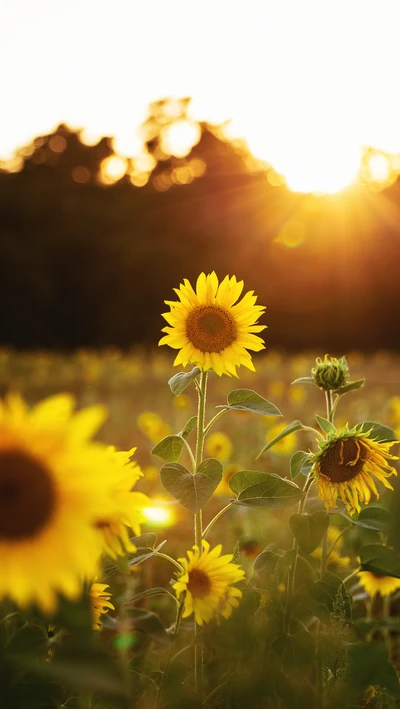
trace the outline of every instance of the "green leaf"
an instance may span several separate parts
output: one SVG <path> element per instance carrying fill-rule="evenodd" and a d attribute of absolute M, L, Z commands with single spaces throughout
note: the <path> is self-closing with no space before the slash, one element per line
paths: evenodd
<path fill-rule="evenodd" d="M 295 420 L 288 425 L 284 430 L 267 443 L 258 455 L 256 459 L 258 459 L 261 455 L 272 447 L 278 442 L 284 438 L 297 430 L 304 429 L 304 425 L 298 420 Z"/>
<path fill-rule="evenodd" d="M 370 685 L 376 685 L 386 689 L 395 696 L 399 696 L 399 681 L 395 670 L 387 657 L 387 652 L 385 647 L 379 646 L 373 643 L 360 643 L 349 648 L 350 664 L 348 680 L 350 686 L 356 690 L 359 694 Z"/>
<path fill-rule="evenodd" d="M 316 418 L 317 422 L 321 429 L 322 430 L 327 434 L 333 433 L 337 432 L 335 427 L 331 422 L 324 418 L 316 414 Z"/>
<path fill-rule="evenodd" d="M 267 416 L 282 416 L 282 414 L 277 407 L 252 390 L 246 389 L 238 389 L 230 392 L 227 397 L 228 405 L 217 406 L 216 408 L 221 408 L 245 411 Z"/>
<path fill-rule="evenodd" d="M 38 625 L 31 623 L 29 623 L 18 629 L 11 637 L 6 646 L 7 653 L 12 654 L 24 654 L 33 653 L 41 655 L 47 651 L 48 645 L 48 636 L 44 629 Z"/>
<path fill-rule="evenodd" d="M 210 458 L 202 462 L 198 469 L 196 475 L 192 475 L 186 468 L 178 463 L 168 463 L 162 467 L 160 474 L 162 484 L 167 491 L 185 507 L 195 513 L 199 511 L 206 503 L 212 495 L 222 478 L 223 472 L 223 465 L 216 459 Z"/>
<path fill-rule="evenodd" d="M 307 601 L 310 611 L 320 619 L 323 623 L 330 623 L 335 604 L 339 602 L 340 595 L 342 596 L 343 612 L 345 620 L 351 620 L 352 616 L 352 600 L 347 592 L 341 579 L 331 572 L 325 572 L 319 580 L 316 582 L 307 578 L 306 585 L 309 597 Z"/>
<path fill-rule="evenodd" d="M 350 391 L 359 389 L 360 388 L 364 385 L 365 379 L 361 379 L 353 382 L 350 382 L 343 386 L 335 390 L 334 394 L 342 395 Z"/>
<path fill-rule="evenodd" d="M 385 533 L 386 534 L 390 532 L 394 522 L 392 514 L 387 510 L 381 507 L 375 506 L 368 506 L 361 510 L 357 520 L 351 520 L 355 525 L 369 529 Z"/>
<path fill-rule="evenodd" d="M 201 370 L 196 366 L 189 372 L 182 372 L 178 373 L 171 378 L 168 382 L 171 391 L 175 396 L 179 396 L 191 383 L 200 373 Z"/>
<path fill-rule="evenodd" d="M 183 429 L 179 435 L 183 437 L 181 438 L 187 439 L 187 438 L 197 425 L 197 416 L 193 416 L 188 420 Z"/>
<path fill-rule="evenodd" d="M 366 421 L 362 423 L 361 429 L 363 432 L 367 431 L 371 431 L 369 436 L 370 438 L 379 442 L 389 442 L 397 440 L 395 433 L 392 429 L 379 423 L 371 421 Z"/>
<path fill-rule="evenodd" d="M 53 709 L 59 709 L 60 706 L 64 706 L 63 702 L 66 698 L 64 688 L 52 682 L 48 682 L 39 678 L 31 679 L 30 677 L 29 681 L 21 681 L 12 687 L 8 696 L 9 706 L 15 709 Z"/>
<path fill-rule="evenodd" d="M 161 543 L 154 547 L 152 542 L 147 545 L 145 539 L 141 544 L 137 541 L 147 537 L 156 537 L 156 535 L 144 534 L 139 537 L 135 537 L 130 540 L 135 544 L 137 548 L 135 552 L 131 556 L 128 563 L 129 566 L 136 566 L 142 563 L 153 556 L 162 549 L 162 547 L 166 544 L 167 540 L 163 540 Z"/>
<path fill-rule="evenodd" d="M 169 435 L 164 438 L 152 449 L 151 453 L 168 462 L 178 462 L 184 446 L 184 439 L 179 435 Z"/>
<path fill-rule="evenodd" d="M 296 668 L 308 666 L 313 662 L 315 653 L 315 646 L 314 639 L 308 631 L 303 630 L 298 633 L 291 635 L 281 632 L 277 636 L 271 645 L 284 661 L 285 666 Z"/>
<path fill-rule="evenodd" d="M 307 475 L 312 466 L 312 457 L 309 453 L 302 451 L 298 451 L 293 454 L 290 460 L 290 476 L 293 481 L 301 473 Z"/>
<path fill-rule="evenodd" d="M 306 554 L 310 554 L 320 543 L 329 526 L 329 515 L 322 511 L 317 511 L 310 514 L 293 514 L 289 519 L 289 526 L 300 547 Z"/>
<path fill-rule="evenodd" d="M 301 377 L 291 382 L 292 385 L 299 384 L 315 384 L 313 377 L 309 376 L 305 376 L 307 377 Z"/>
<path fill-rule="evenodd" d="M 231 476 L 229 483 L 230 488 L 237 496 L 236 504 L 255 506 L 280 507 L 291 506 L 297 502 L 303 497 L 304 493 L 296 484 L 275 474 L 266 473 L 258 471 L 245 470 L 238 472 Z"/>
<path fill-rule="evenodd" d="M 400 579 L 400 556 L 394 551 L 388 547 L 377 544 L 370 544 L 361 548 L 359 553 L 362 571 L 368 571 L 380 575 L 392 576 Z"/>

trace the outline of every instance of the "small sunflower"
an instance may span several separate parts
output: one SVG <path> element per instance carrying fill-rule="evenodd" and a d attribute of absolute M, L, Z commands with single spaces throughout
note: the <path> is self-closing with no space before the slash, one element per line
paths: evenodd
<path fill-rule="evenodd" d="M 382 596 L 390 595 L 396 590 L 400 589 L 400 579 L 394 577 L 376 574 L 368 571 L 363 571 L 358 573 L 359 578 L 361 583 L 368 595 L 372 598 L 379 593 Z"/>
<path fill-rule="evenodd" d="M 71 599 L 77 598 L 82 592 L 82 578 L 95 578 L 103 545 L 102 535 L 98 532 L 98 520 L 128 519 L 125 488 L 127 472 L 115 463 L 106 446 L 90 440 L 105 418 L 105 409 L 97 406 L 73 414 L 74 398 L 68 395 L 59 395 L 43 401 L 30 410 L 19 396 L 13 395 L 0 405 L 0 598 L 7 595 L 23 608 L 34 603 L 46 613 L 52 613 L 57 605 L 57 597 L 60 593 Z"/>
<path fill-rule="evenodd" d="M 370 437 L 371 431 L 362 431 L 361 425 L 350 429 L 346 426 L 340 433 L 329 434 L 327 439 L 319 443 L 320 452 L 314 456 L 314 472 L 319 482 L 319 496 L 325 503 L 327 509 L 335 507 L 339 495 L 351 515 L 355 510 L 360 511 L 360 501 L 368 504 L 371 498 L 371 490 L 378 499 L 379 495 L 373 476 L 387 488 L 393 490 L 392 486 L 387 479 L 393 475 L 397 475 L 397 471 L 386 462 L 390 459 L 397 460 L 397 456 L 391 455 L 389 451 L 394 442 L 378 442 Z"/>
<path fill-rule="evenodd" d="M 211 457 L 217 458 L 222 461 L 227 461 L 230 457 L 233 450 L 233 446 L 231 440 L 225 433 L 221 432 L 215 432 L 210 434 L 206 441 L 205 445 L 205 449 L 208 455 Z"/>
<path fill-rule="evenodd" d="M 106 584 L 102 584 L 94 581 L 91 585 L 89 592 L 89 596 L 92 610 L 92 624 L 93 630 L 100 630 L 101 626 L 100 617 L 108 612 L 109 609 L 116 610 L 110 601 L 111 593 L 105 590 L 110 587 Z"/>
<path fill-rule="evenodd" d="M 185 557 L 178 560 L 183 565 L 183 572 L 173 586 L 178 598 L 185 592 L 183 617 L 187 617 L 194 613 L 197 624 L 202 625 L 220 614 L 225 618 L 229 618 L 233 608 L 238 606 L 243 592 L 233 585 L 244 578 L 244 571 L 239 565 L 232 563 L 233 555 L 229 554 L 220 556 L 223 546 L 219 545 L 210 551 L 210 544 L 203 539 L 202 544 L 203 553 L 201 555 L 197 546 L 192 547 L 194 551 L 188 551 L 189 562 Z"/>
<path fill-rule="evenodd" d="M 255 334 L 261 332 L 266 327 L 255 323 L 265 310 L 264 306 L 255 305 L 257 298 L 251 290 L 237 303 L 243 289 L 243 281 L 237 282 L 236 277 L 226 276 L 220 284 L 214 272 L 206 276 L 204 272 L 198 277 L 195 292 L 187 278 L 176 291 L 180 301 L 165 301 L 171 310 L 163 315 L 169 325 L 162 329 L 167 333 L 160 341 L 160 345 L 166 344 L 180 350 L 173 364 L 186 366 L 189 362 L 196 365 L 203 371 L 212 369 L 220 376 L 224 374 L 237 376 L 236 367 L 243 365 L 254 372 L 255 370 L 248 350 L 259 351 L 265 348 L 263 340 Z"/>

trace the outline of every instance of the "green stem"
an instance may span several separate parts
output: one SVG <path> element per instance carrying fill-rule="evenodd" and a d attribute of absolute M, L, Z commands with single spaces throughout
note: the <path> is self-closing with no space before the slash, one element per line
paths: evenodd
<path fill-rule="evenodd" d="M 388 654 L 389 661 L 391 661 L 392 651 L 392 640 L 389 623 L 390 623 L 391 607 L 391 598 L 390 594 L 383 597 L 383 620 L 386 621 L 386 627 L 384 627 L 383 632 L 384 639 Z"/>
<path fill-rule="evenodd" d="M 333 400 L 332 395 L 332 391 L 328 389 L 325 393 L 326 400 L 327 416 L 328 421 L 333 422 L 334 410 Z"/>
<path fill-rule="evenodd" d="M 344 585 L 351 579 L 356 576 L 359 572 L 359 568 L 358 568 L 352 572 L 346 577 L 345 578 L 342 582 Z"/>
<path fill-rule="evenodd" d="M 318 436 L 320 439 L 324 439 L 324 436 L 321 434 L 322 433 L 313 427 L 309 426 L 304 426 L 303 425 L 302 430 L 311 432 Z"/>
<path fill-rule="evenodd" d="M 196 461 L 191 448 L 189 444 L 186 439 L 182 437 L 191 461 L 192 467 L 192 471 L 194 475 L 196 471 Z"/>
<path fill-rule="evenodd" d="M 322 709 L 323 705 L 323 664 L 322 645 L 320 641 L 320 637 L 322 628 L 322 623 L 319 619 L 318 623 L 317 634 L 318 643 L 317 646 L 317 705 L 318 709 Z M 326 572 L 328 556 L 328 546 L 327 531 L 322 540 L 321 546 L 322 548 L 320 568 L 320 578 Z"/>
<path fill-rule="evenodd" d="M 174 648 L 176 637 L 178 632 L 181 619 L 185 603 L 181 602 L 178 607 L 173 635 L 173 639 L 170 645 L 165 668 L 158 688 L 155 702 L 154 709 L 159 709 L 162 693 L 171 662 L 172 654 Z"/>
<path fill-rule="evenodd" d="M 228 409 L 221 409 L 208 423 L 205 427 L 204 430 L 204 436 L 207 435 L 207 434 L 216 421 L 224 414 L 225 414 Z"/>
<path fill-rule="evenodd" d="M 333 543 L 329 549 L 327 553 L 327 557 L 328 559 L 333 550 L 339 540 L 344 534 L 352 525 L 352 524 L 349 525 L 343 528 Z"/>
<path fill-rule="evenodd" d="M 198 388 L 198 411 L 197 428 L 196 457 L 195 461 L 196 465 L 196 473 L 203 459 L 203 453 L 205 433 L 205 413 L 206 401 L 207 381 L 208 377 L 207 372 L 202 371 L 200 379 L 200 384 Z M 203 691 L 203 648 L 200 635 L 195 616 L 194 621 L 194 634 L 195 638 L 194 655 L 195 687 L 195 691 L 201 700 Z M 202 514 L 200 509 L 194 516 L 195 543 L 199 550 L 199 556 L 202 552 Z"/>
<path fill-rule="evenodd" d="M 169 561 L 172 564 L 179 570 L 182 575 L 183 573 L 183 568 L 178 562 L 168 555 L 164 553 L 160 552 L 155 552 L 154 556 L 156 556 L 164 559 Z"/>
<path fill-rule="evenodd" d="M 222 515 L 229 509 L 234 505 L 234 502 L 229 502 L 228 504 L 217 513 L 204 530 L 202 535 L 204 539 L 205 538 L 213 526 Z"/>
<path fill-rule="evenodd" d="M 297 542 L 294 538 L 293 547 L 295 554 L 294 559 L 292 564 L 289 568 L 286 600 L 286 604 L 284 620 L 284 632 L 289 633 L 290 631 L 290 626 L 292 606 L 292 601 L 294 590 L 296 572 L 297 566 L 299 547 Z M 314 476 L 310 473 L 309 473 L 304 486 L 305 495 L 299 503 L 298 510 L 298 515 L 303 513 L 309 490 L 314 481 Z"/>

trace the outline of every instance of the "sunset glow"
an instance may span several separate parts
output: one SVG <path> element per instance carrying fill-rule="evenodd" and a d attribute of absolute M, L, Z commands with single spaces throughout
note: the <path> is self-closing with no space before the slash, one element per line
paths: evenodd
<path fill-rule="evenodd" d="M 391 156 L 400 154 L 400 102 L 397 91 L 398 3 L 394 0 L 378 3 L 305 0 L 299 3 L 250 0 L 247 4 L 206 0 L 201 12 L 182 0 L 172 0 L 158 4 L 156 22 L 150 4 L 118 0 L 110 7 L 108 3 L 41 0 L 33 4 L 23 0 L 18 3 L 5 3 L 0 12 L 0 23 L 8 30 L 0 54 L 8 68 L 1 80 L 3 110 L 0 140 L 0 157 L 10 160 L 15 149 L 48 132 L 61 122 L 84 130 L 85 143 L 95 142 L 103 135 L 115 136 L 114 145 L 118 157 L 102 167 L 102 180 L 111 183 L 117 179 L 125 157 L 141 156 L 142 150 L 138 127 L 146 118 L 146 106 L 161 97 L 192 97 L 189 119 L 164 129 L 163 142 L 176 157 L 184 156 L 199 139 L 198 119 L 215 124 L 233 119 L 228 130 L 233 137 L 244 138 L 253 154 L 272 166 L 292 191 L 337 193 L 358 178 L 362 150 L 369 146 Z M 392 167 L 382 153 L 369 166 L 371 180 L 383 183 L 390 178 Z M 145 184 L 147 179 L 137 167 L 131 178 L 134 184 Z M 9 168 L 18 169 L 15 160 Z"/>

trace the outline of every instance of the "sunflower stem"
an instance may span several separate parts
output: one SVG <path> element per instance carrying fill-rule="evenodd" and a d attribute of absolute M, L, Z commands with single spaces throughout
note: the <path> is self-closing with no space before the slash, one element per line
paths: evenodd
<path fill-rule="evenodd" d="M 327 560 L 334 549 L 334 548 L 339 540 L 344 534 L 346 531 L 352 527 L 352 523 L 343 528 L 336 538 L 335 540 L 327 552 Z"/>
<path fill-rule="evenodd" d="M 317 636 L 318 640 L 317 649 L 317 703 L 318 709 L 322 709 L 323 705 L 323 662 L 322 645 L 320 641 L 320 637 L 322 629 L 322 623 L 320 619 L 318 622 Z M 321 550 L 320 577 L 321 577 L 326 573 L 328 557 L 328 536 L 326 531 L 321 544 L 322 549 Z"/>
<path fill-rule="evenodd" d="M 234 505 L 234 502 L 229 502 L 228 504 L 217 513 L 204 530 L 202 536 L 205 539 L 207 535 L 213 526 L 222 515 L 229 509 Z"/>
<path fill-rule="evenodd" d="M 209 431 L 216 421 L 224 414 L 225 414 L 228 409 L 221 409 L 218 413 L 214 415 L 214 416 L 208 423 L 205 427 L 204 430 L 204 436 L 206 436 Z"/>
<path fill-rule="evenodd" d="M 182 575 L 183 571 L 183 568 L 178 562 L 168 555 L 162 552 L 155 552 L 154 555 L 155 556 L 162 558 L 169 561 L 172 564 L 179 570 Z"/>
<path fill-rule="evenodd" d="M 195 475 L 203 459 L 203 455 L 205 431 L 205 414 L 207 383 L 208 375 L 206 371 L 201 371 L 200 383 L 198 389 L 198 409 L 197 430 L 196 453 L 195 464 L 196 462 Z M 203 648 L 195 614 L 194 623 L 194 641 L 195 639 L 194 654 L 195 692 L 202 699 L 203 689 Z M 194 516 L 195 543 L 198 548 L 200 557 L 202 550 L 202 513 L 200 509 Z"/>
<path fill-rule="evenodd" d="M 171 661 L 173 659 L 172 654 L 175 644 L 176 637 L 178 633 L 180 623 L 182 616 L 184 605 L 183 601 L 178 604 L 176 619 L 175 625 L 172 636 L 172 641 L 169 648 L 168 654 L 164 671 L 162 675 L 160 683 L 158 687 L 156 698 L 154 706 L 154 709 L 159 709 L 162 693 L 168 672 L 170 667 Z"/>
<path fill-rule="evenodd" d="M 325 391 L 326 402 L 327 414 L 327 419 L 332 423 L 333 423 L 334 411 L 334 407 L 332 395 L 332 391 L 330 390 L 326 390 L 328 391 Z"/>
<path fill-rule="evenodd" d="M 383 597 L 383 618 L 385 625 L 383 629 L 383 634 L 388 656 L 389 661 L 391 661 L 392 651 L 392 640 L 390 631 L 390 627 L 391 605 L 391 598 L 389 593 Z"/>

